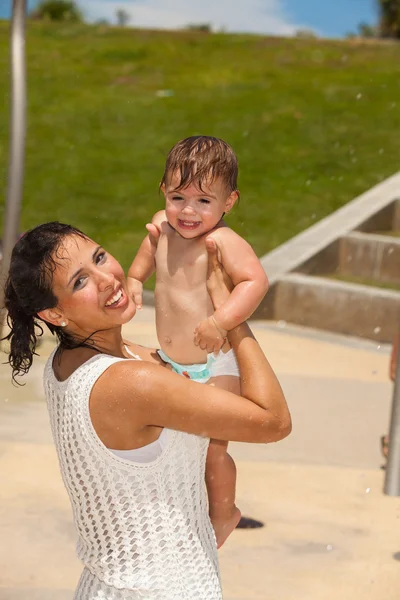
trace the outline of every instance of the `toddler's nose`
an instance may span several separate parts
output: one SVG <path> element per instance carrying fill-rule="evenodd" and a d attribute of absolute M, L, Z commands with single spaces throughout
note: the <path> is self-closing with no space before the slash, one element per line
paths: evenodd
<path fill-rule="evenodd" d="M 183 208 L 182 213 L 187 214 L 195 214 L 195 210 L 189 205 L 187 205 Z"/>

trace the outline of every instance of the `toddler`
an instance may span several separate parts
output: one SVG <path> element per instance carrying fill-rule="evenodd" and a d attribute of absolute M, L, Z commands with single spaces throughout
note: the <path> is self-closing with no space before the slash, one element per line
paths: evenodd
<path fill-rule="evenodd" d="M 239 394 L 240 390 L 239 372 L 235 356 L 226 339 L 227 332 L 249 318 L 258 306 L 268 289 L 267 277 L 256 255 L 248 243 L 225 224 L 223 218 L 234 206 L 238 198 L 237 182 L 238 166 L 236 157 L 231 147 L 221 139 L 205 136 L 194 136 L 178 142 L 169 153 L 160 187 L 165 197 L 165 210 L 157 212 L 146 227 L 149 233 L 142 243 L 128 273 L 128 287 L 138 308 L 141 308 L 143 283 L 156 271 L 155 301 L 157 334 L 161 349 L 158 354 L 178 373 L 201 383 L 208 383 Z M 209 500 L 209 511 L 219 548 L 237 525 L 241 515 L 235 504 L 236 467 L 227 450 L 227 441 L 211 440 L 206 461 L 206 482 Z M 206 289 L 207 263 L 206 238 L 212 238 L 217 245 L 220 261 L 233 282 L 234 288 L 228 300 L 215 311 Z"/>

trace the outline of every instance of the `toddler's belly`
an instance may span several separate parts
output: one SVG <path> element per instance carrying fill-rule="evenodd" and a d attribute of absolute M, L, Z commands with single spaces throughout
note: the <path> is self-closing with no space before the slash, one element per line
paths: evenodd
<path fill-rule="evenodd" d="M 189 301 L 182 297 L 176 297 L 172 299 L 166 294 L 158 293 L 156 296 L 156 322 L 158 339 L 161 348 L 173 361 L 183 364 L 205 363 L 207 360 L 207 352 L 202 350 L 194 344 L 194 331 L 200 322 L 212 313 L 212 307 L 205 297 L 201 307 L 198 307 L 195 297 Z M 179 305 L 177 300 L 180 300 Z"/>
<path fill-rule="evenodd" d="M 195 327 L 198 325 L 199 321 L 181 319 L 173 317 L 166 322 L 157 325 L 157 331 L 159 343 L 161 348 L 172 360 L 181 364 L 186 364 L 205 363 L 207 360 L 207 353 L 193 343 L 194 333 L 190 334 L 190 332 L 194 332 Z"/>

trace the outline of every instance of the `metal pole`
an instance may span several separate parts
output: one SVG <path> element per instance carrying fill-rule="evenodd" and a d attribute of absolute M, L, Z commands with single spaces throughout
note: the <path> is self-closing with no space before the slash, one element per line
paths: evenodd
<path fill-rule="evenodd" d="M 392 405 L 392 410 L 389 433 L 389 441 L 388 456 L 385 479 L 384 493 L 390 496 L 400 496 L 400 349 L 398 349 L 397 354 L 395 377 Z"/>
<path fill-rule="evenodd" d="M 25 46 L 26 0 L 13 0 L 11 27 L 11 114 L 10 141 L 9 170 L 3 233 L 0 288 L 0 339 L 2 335 L 5 316 L 4 303 L 4 284 L 8 274 L 12 250 L 17 240 L 19 229 L 20 210 L 23 186 L 24 168 L 24 153 L 26 126 L 26 81 Z"/>

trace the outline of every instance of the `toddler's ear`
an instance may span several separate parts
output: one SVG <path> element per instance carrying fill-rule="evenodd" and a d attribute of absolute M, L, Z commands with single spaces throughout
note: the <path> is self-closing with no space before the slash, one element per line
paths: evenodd
<path fill-rule="evenodd" d="M 237 190 L 234 190 L 227 199 L 226 201 L 225 208 L 225 213 L 228 213 L 234 206 L 237 200 L 238 200 L 239 194 Z"/>

